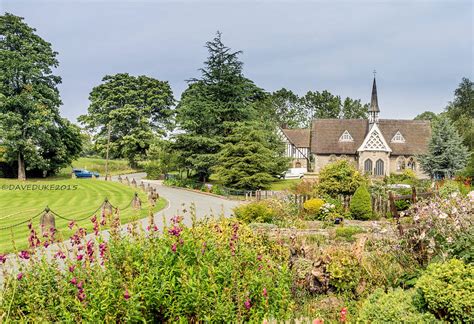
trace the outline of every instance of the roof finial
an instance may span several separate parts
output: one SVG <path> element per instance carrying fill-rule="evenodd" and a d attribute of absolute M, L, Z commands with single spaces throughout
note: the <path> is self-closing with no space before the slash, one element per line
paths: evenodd
<path fill-rule="evenodd" d="M 374 78 L 376 77 L 376 70 L 375 69 L 373 70 Z"/>
<path fill-rule="evenodd" d="M 380 110 L 378 104 L 377 92 L 375 75 L 376 71 L 374 69 L 374 75 L 373 86 L 372 90 L 371 103 L 369 108 L 369 112 L 379 112 Z"/>

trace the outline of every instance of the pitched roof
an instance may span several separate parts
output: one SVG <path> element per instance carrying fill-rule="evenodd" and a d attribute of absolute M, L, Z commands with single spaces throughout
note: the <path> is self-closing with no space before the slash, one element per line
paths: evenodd
<path fill-rule="evenodd" d="M 291 143 L 295 145 L 297 147 L 310 147 L 310 133 L 311 133 L 310 129 L 281 129 L 283 133 L 284 133 Z"/>
<path fill-rule="evenodd" d="M 311 132 L 311 152 L 317 154 L 356 154 L 358 149 L 362 144 L 369 130 L 369 124 L 368 120 L 358 119 L 319 119 L 313 121 Z M 409 120 L 397 120 L 381 119 L 378 123 L 381 132 L 392 150 L 392 155 L 410 155 L 422 153 L 427 151 L 428 143 L 431 136 L 431 127 L 429 121 Z M 354 140 L 353 142 L 339 142 L 340 135 L 346 130 L 351 134 Z M 391 143 L 390 141 L 397 132 L 398 130 L 405 137 L 405 143 Z"/>

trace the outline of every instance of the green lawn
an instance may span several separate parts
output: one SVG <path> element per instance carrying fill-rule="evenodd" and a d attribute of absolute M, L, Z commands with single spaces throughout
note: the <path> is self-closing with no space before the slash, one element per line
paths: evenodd
<path fill-rule="evenodd" d="M 302 179 L 287 179 L 285 180 L 278 180 L 272 183 L 269 189 L 270 190 L 279 191 L 291 189 L 292 187 L 302 181 L 300 180 Z"/>
<path fill-rule="evenodd" d="M 112 205 L 119 207 L 121 214 L 122 224 L 137 219 L 147 217 L 150 208 L 145 193 L 138 188 L 131 188 L 118 183 L 92 179 L 70 179 L 66 180 L 55 179 L 21 182 L 14 180 L 0 179 L 0 253 L 13 250 L 12 240 L 14 240 L 17 249 L 26 248 L 28 232 L 27 223 L 17 226 L 12 229 L 2 229 L 27 220 L 41 212 L 47 206 L 56 213 L 70 219 L 78 219 L 90 216 L 102 203 L 107 196 Z M 3 187 L 11 185 L 28 185 L 69 186 L 73 188 L 77 185 L 77 190 L 8 190 Z M 62 236 L 68 238 L 71 232 L 67 227 L 68 221 L 56 217 L 56 226 Z M 125 209 L 133 198 L 135 192 L 138 192 L 142 201 L 142 208 L 139 212 L 129 207 Z M 91 231 L 92 225 L 88 218 L 77 223 Z M 153 211 L 164 208 L 166 201 L 161 199 Z M 33 225 L 38 228 L 39 216 L 33 220 Z"/>
<path fill-rule="evenodd" d="M 106 160 L 98 158 L 80 158 L 77 160 L 72 162 L 72 167 L 70 166 L 61 169 L 58 175 L 60 177 L 70 177 L 72 168 L 85 169 L 90 171 L 97 172 L 102 176 L 106 175 L 105 174 L 105 164 Z M 124 160 L 109 160 L 109 173 L 112 175 L 125 174 L 137 172 L 138 170 L 132 168 L 128 165 L 128 161 Z"/>

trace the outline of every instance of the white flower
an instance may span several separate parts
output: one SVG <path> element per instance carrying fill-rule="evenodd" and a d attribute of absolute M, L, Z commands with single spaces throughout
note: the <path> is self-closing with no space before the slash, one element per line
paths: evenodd
<path fill-rule="evenodd" d="M 445 240 L 449 243 L 452 243 L 453 241 L 452 237 L 449 237 Z"/>
<path fill-rule="evenodd" d="M 420 235 L 420 239 L 424 239 L 425 237 L 425 232 L 422 232 Z"/>
<path fill-rule="evenodd" d="M 442 212 L 441 212 L 438 217 L 441 219 L 446 219 L 448 216 L 446 213 Z"/>

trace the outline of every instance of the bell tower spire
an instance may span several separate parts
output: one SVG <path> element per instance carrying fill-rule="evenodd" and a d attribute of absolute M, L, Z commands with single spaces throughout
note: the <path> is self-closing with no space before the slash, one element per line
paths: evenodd
<path fill-rule="evenodd" d="M 380 110 L 378 104 L 377 91 L 375 73 L 376 75 L 376 71 L 374 69 L 374 75 L 372 91 L 370 107 L 369 108 L 369 124 L 371 125 L 378 122 Z"/>

